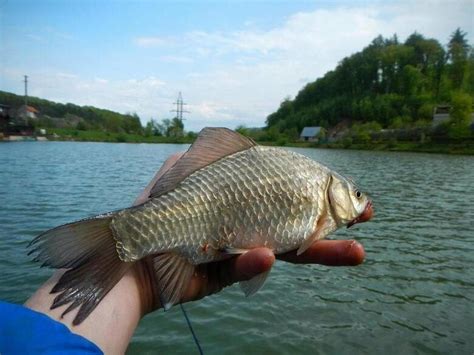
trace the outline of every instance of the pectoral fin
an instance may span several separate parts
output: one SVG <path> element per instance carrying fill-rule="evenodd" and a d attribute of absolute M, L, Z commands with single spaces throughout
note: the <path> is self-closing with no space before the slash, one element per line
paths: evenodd
<path fill-rule="evenodd" d="M 250 296 L 254 294 L 262 287 L 266 280 L 270 272 L 271 271 L 267 271 L 260 274 L 247 281 L 242 281 L 240 282 L 240 286 L 246 297 Z"/>

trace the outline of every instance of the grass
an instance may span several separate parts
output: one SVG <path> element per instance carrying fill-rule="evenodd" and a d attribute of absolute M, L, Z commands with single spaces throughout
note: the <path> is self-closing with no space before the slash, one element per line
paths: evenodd
<path fill-rule="evenodd" d="M 101 142 L 135 143 L 192 143 L 193 140 L 187 137 L 175 137 L 153 136 L 145 136 L 137 134 L 118 133 L 99 131 L 89 131 L 69 129 L 50 128 L 48 131 L 48 140 L 69 141 L 78 141 Z"/>
<path fill-rule="evenodd" d="M 330 144 L 324 144 L 319 147 L 324 148 L 352 149 L 365 150 L 390 151 L 403 152 L 414 152 L 437 153 L 447 154 L 468 155 L 474 155 L 474 145 L 471 143 L 437 143 L 433 142 L 425 143 L 410 142 L 380 143 L 369 142 L 371 143 L 354 143 L 348 146 L 346 145 L 336 143 Z"/>

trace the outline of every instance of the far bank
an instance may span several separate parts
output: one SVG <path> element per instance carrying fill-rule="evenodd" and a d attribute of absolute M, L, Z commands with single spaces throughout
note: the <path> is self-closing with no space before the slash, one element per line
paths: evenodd
<path fill-rule="evenodd" d="M 326 143 L 321 143 L 298 141 L 280 141 L 257 141 L 258 144 L 268 146 L 335 149 L 365 150 L 374 151 L 415 152 L 466 155 L 474 155 L 474 142 L 468 141 L 439 143 L 441 142 L 398 142 L 394 141 L 386 142 L 346 143 L 348 142 Z M 118 133 L 99 131 L 92 131 L 61 129 L 51 129 L 47 135 L 23 137 L 22 141 L 65 141 L 88 142 L 129 143 L 158 143 L 181 144 L 190 144 L 194 142 L 196 136 L 195 134 L 179 137 L 153 136 L 148 136 L 136 134 Z M 10 140 L 5 139 L 5 141 L 14 141 Z"/>

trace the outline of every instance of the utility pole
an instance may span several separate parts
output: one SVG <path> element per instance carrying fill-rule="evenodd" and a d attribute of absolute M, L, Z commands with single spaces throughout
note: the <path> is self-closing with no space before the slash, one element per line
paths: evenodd
<path fill-rule="evenodd" d="M 176 102 L 172 103 L 177 106 L 175 110 L 171 110 L 171 112 L 176 112 L 176 118 L 177 118 L 182 121 L 183 119 L 184 121 L 183 114 L 184 113 L 189 113 L 189 111 L 184 110 L 184 106 L 187 105 L 187 104 L 183 102 L 182 95 L 180 91 Z"/>
<path fill-rule="evenodd" d="M 25 106 L 27 106 L 28 100 L 28 76 L 26 75 L 24 75 L 24 83 L 25 91 L 24 98 Z"/>

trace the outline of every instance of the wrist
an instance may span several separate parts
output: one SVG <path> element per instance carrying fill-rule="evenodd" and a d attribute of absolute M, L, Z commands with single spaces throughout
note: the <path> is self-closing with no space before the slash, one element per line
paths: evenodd
<path fill-rule="evenodd" d="M 157 285 L 155 279 L 152 258 L 146 258 L 139 261 L 134 265 L 132 272 L 137 284 L 141 313 L 142 317 L 151 312 L 162 307 L 159 298 L 159 293 Z"/>

